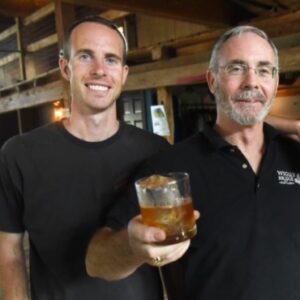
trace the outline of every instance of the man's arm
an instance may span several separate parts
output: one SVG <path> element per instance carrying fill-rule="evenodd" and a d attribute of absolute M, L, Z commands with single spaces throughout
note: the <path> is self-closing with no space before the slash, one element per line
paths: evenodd
<path fill-rule="evenodd" d="M 11 233 L 0 232 L 0 293 L 1 299 L 6 300 L 29 300 L 28 287 L 28 281 L 27 277 L 26 268 L 25 258 L 23 246 L 23 234 L 19 234 Z"/>
<path fill-rule="evenodd" d="M 160 266 L 170 263 L 180 258 L 186 251 L 190 244 L 189 240 L 176 244 L 164 246 L 156 246 L 154 243 L 165 239 L 165 232 L 159 229 L 141 224 L 141 217 L 137 216 L 130 221 L 127 229 L 115 232 L 108 228 L 103 228 L 96 232 L 91 241 L 88 248 L 86 258 L 86 265 L 87 273 L 93 277 L 98 277 L 107 280 L 117 280 L 125 278 L 134 272 L 140 266 L 145 263 L 155 266 L 154 258 L 159 257 L 163 259 Z"/>
<path fill-rule="evenodd" d="M 289 135 L 296 140 L 300 142 L 300 120 L 284 119 L 286 118 L 277 117 L 269 115 L 268 115 L 265 120 L 268 123 L 279 130 Z"/>

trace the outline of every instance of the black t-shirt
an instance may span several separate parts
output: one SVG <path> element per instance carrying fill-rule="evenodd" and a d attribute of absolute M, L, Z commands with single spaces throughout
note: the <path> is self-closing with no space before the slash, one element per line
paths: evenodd
<path fill-rule="evenodd" d="M 96 229 L 104 225 L 105 216 L 114 204 L 116 198 L 126 190 L 129 180 L 142 161 L 168 146 L 164 139 L 129 125 L 121 124 L 119 131 L 112 137 L 102 142 L 85 142 L 69 134 L 60 123 L 54 123 L 13 138 L 6 143 L 1 151 L 0 172 L 0 231 L 17 232 L 28 231 L 30 243 L 30 265 L 32 300 L 47 300 L 60 299 L 64 300 L 127 299 L 145 299 L 149 300 L 160 299 L 161 292 L 156 270 L 148 266 L 144 266 L 127 279 L 111 283 L 98 279 L 91 278 L 86 274 L 84 262 L 85 252 L 89 239 Z"/>
<path fill-rule="evenodd" d="M 194 206 L 202 214 L 197 223 L 198 234 L 192 240 L 190 248 L 181 260 L 164 268 L 167 283 L 172 295 L 169 299 L 192 300 L 284 300 L 300 300 L 300 144 L 287 138 L 282 137 L 271 126 L 265 125 L 264 129 L 266 144 L 266 149 L 259 173 L 255 174 L 245 157 L 236 146 L 229 144 L 207 125 L 204 131 L 173 147 L 168 151 L 150 160 L 143 174 L 173 171 L 184 171 L 190 174 L 191 184 Z M 126 211 L 121 207 L 112 211 L 107 224 L 112 227 L 119 227 L 121 222 L 126 222 L 126 214 L 130 213 L 130 217 L 138 212 L 137 202 L 133 200 Z"/>

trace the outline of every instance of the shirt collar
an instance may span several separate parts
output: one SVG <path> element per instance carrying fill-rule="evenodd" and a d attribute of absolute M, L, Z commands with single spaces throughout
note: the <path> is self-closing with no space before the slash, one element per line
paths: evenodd
<path fill-rule="evenodd" d="M 204 136 L 208 139 L 215 151 L 216 150 L 224 148 L 232 147 L 232 145 L 225 140 L 223 138 L 218 132 L 213 129 L 214 124 L 212 123 L 205 123 L 204 126 L 203 132 Z M 263 127 L 266 144 L 268 146 L 271 142 L 273 140 L 279 136 L 281 135 L 281 133 L 267 123 L 264 123 L 264 127 Z"/>

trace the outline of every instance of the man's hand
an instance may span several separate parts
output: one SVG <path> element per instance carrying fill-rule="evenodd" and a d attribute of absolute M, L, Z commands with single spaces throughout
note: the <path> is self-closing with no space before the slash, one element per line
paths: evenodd
<path fill-rule="evenodd" d="M 137 256 L 141 258 L 144 262 L 154 266 L 162 266 L 175 261 L 182 257 L 187 250 L 190 244 L 190 240 L 183 241 L 175 244 L 167 245 L 155 244 L 161 242 L 166 238 L 165 232 L 159 228 L 151 227 L 144 225 L 141 220 L 141 216 L 139 215 L 132 219 L 129 223 L 128 227 L 128 231 L 129 243 L 132 249 L 133 253 Z M 198 219 L 199 217 L 199 213 L 195 211 L 195 218 Z"/>

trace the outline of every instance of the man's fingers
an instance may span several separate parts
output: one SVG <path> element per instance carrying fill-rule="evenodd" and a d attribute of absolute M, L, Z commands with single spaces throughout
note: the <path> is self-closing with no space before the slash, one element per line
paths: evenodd
<path fill-rule="evenodd" d="M 128 226 L 128 230 L 130 238 L 133 239 L 140 241 L 142 243 L 153 243 L 163 241 L 166 237 L 166 235 L 164 231 L 158 228 L 148 226 L 142 223 L 141 216 L 139 215 L 134 218 L 129 222 Z"/>

